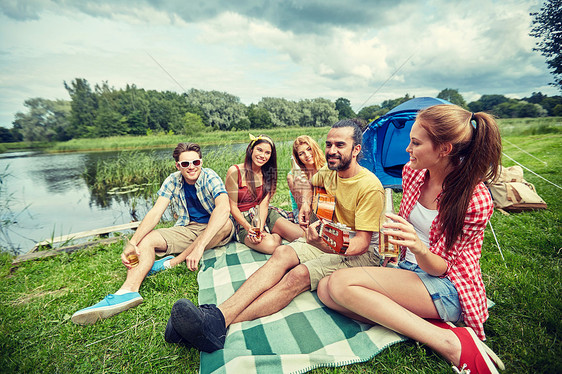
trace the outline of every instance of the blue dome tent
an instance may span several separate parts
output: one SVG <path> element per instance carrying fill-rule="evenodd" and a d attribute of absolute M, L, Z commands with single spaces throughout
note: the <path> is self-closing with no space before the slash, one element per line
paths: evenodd
<path fill-rule="evenodd" d="M 373 172 L 379 179 L 385 188 L 402 189 L 401 175 L 403 166 L 409 161 L 409 155 L 405 150 L 409 143 L 410 131 L 418 111 L 434 105 L 452 104 L 445 100 L 429 97 L 420 97 L 412 99 L 397 106 L 382 116 L 370 123 L 364 132 L 362 148 L 363 155 L 360 164 Z"/>

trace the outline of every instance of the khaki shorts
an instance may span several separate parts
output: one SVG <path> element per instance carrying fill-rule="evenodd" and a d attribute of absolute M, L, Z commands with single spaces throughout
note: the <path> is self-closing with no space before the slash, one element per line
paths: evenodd
<path fill-rule="evenodd" d="M 380 256 L 373 251 L 372 245 L 367 252 L 358 256 L 344 256 L 336 254 L 329 254 L 322 251 L 310 244 L 306 243 L 305 238 L 300 238 L 288 244 L 295 250 L 300 262 L 300 263 L 307 267 L 309 273 L 311 290 L 315 291 L 321 279 L 331 274 L 338 269 L 364 266 L 380 266 L 381 262 Z M 378 250 L 378 245 L 373 249 Z M 378 234 L 377 236 L 377 244 L 378 242 Z"/>
<path fill-rule="evenodd" d="M 182 252 L 199 236 L 200 236 L 207 227 L 207 224 L 194 222 L 190 222 L 187 226 L 175 226 L 168 228 L 157 229 L 156 231 L 161 234 L 167 244 L 167 248 L 165 252 L 156 252 L 156 256 L 163 256 L 171 254 L 178 254 Z M 234 232 L 234 227 L 232 227 L 231 231 L 216 247 L 225 245 L 232 240 Z"/>

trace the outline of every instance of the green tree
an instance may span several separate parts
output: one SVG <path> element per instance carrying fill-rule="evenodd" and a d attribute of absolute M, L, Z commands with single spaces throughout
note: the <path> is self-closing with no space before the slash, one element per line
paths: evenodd
<path fill-rule="evenodd" d="M 461 94 L 459 93 L 457 89 L 453 89 L 447 88 L 443 90 L 437 95 L 437 99 L 438 98 L 449 101 L 451 103 L 459 106 L 466 109 L 467 108 L 467 104 L 465 100 Z"/>
<path fill-rule="evenodd" d="M 70 96 L 71 100 L 71 112 L 70 127 L 68 132 L 71 138 L 88 137 L 94 135 L 94 123 L 97 107 L 96 95 L 92 91 L 90 86 L 86 79 L 81 78 L 77 78 L 69 85 L 64 81 L 64 85 Z"/>
<path fill-rule="evenodd" d="M 338 113 L 335 108 L 335 104 L 327 99 L 321 98 L 311 99 L 307 99 L 299 101 L 299 110 L 301 114 L 300 125 L 304 127 L 316 127 L 329 126 L 338 121 Z"/>
<path fill-rule="evenodd" d="M 269 112 L 264 108 L 252 103 L 248 109 L 248 117 L 250 124 L 250 128 L 255 129 L 265 129 L 273 127 L 273 122 Z"/>
<path fill-rule="evenodd" d="M 263 97 L 257 105 L 268 111 L 274 126 L 275 127 L 298 126 L 300 115 L 298 108 L 298 103 L 283 98 Z"/>
<path fill-rule="evenodd" d="M 186 112 L 183 117 L 183 125 L 181 129 L 175 130 L 175 132 L 190 136 L 197 136 L 204 132 L 206 128 L 201 117 L 197 114 Z"/>
<path fill-rule="evenodd" d="M 335 107 L 338 112 L 338 117 L 340 120 L 348 118 L 354 118 L 357 116 L 356 115 L 352 108 L 349 100 L 345 98 L 338 98 L 335 102 Z"/>
<path fill-rule="evenodd" d="M 472 102 L 468 104 L 469 109 L 473 112 L 486 111 L 492 111 L 495 106 L 505 102 L 509 101 L 509 99 L 503 95 L 482 95 L 478 101 Z"/>
<path fill-rule="evenodd" d="M 222 130 L 228 130 L 246 116 L 247 107 L 241 103 L 239 98 L 226 92 L 210 91 L 206 92 L 201 90 L 191 89 L 186 96 L 186 103 L 191 107 L 199 108 L 208 120 L 208 124 L 214 128 Z"/>
<path fill-rule="evenodd" d="M 20 133 L 25 141 L 46 141 L 67 140 L 70 138 L 67 132 L 70 125 L 69 119 L 71 116 L 70 102 L 62 100 L 49 100 L 41 98 L 33 98 L 25 101 L 24 106 L 29 109 L 27 113 L 17 112 L 13 124 L 15 129 Z"/>
<path fill-rule="evenodd" d="M 542 55 L 546 57 L 546 61 L 554 77 L 554 81 L 553 85 L 558 87 L 562 92 L 562 0 L 546 0 L 538 13 L 530 13 L 534 17 L 532 22 L 533 26 L 531 30 L 530 35 L 538 39 L 536 51 L 540 51 Z"/>
<path fill-rule="evenodd" d="M 368 122 L 368 123 L 372 121 L 385 114 L 389 109 L 383 108 L 382 109 L 380 105 L 374 105 L 366 107 L 365 107 L 360 110 L 357 114 L 357 117 L 361 118 Z"/>

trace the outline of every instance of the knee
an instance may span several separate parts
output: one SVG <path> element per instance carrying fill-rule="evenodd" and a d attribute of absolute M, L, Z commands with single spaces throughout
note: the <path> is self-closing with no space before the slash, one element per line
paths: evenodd
<path fill-rule="evenodd" d="M 303 265 L 298 265 L 292 269 L 288 272 L 285 278 L 285 283 L 287 288 L 294 289 L 304 290 L 310 287 L 310 275 L 307 267 Z"/>
<path fill-rule="evenodd" d="M 331 297 L 329 296 L 328 283 L 329 277 L 325 277 L 320 280 L 320 281 L 317 287 L 317 295 L 321 301 L 325 304 L 327 304 L 330 300 L 331 302 Z"/>
<path fill-rule="evenodd" d="M 347 271 L 349 269 L 342 269 L 336 271 L 329 276 L 321 280 L 324 281 L 323 292 L 336 302 L 344 301 L 349 293 L 349 288 L 352 284 L 352 279 L 349 275 Z"/>
<path fill-rule="evenodd" d="M 272 234 L 270 235 L 269 235 L 265 238 L 264 243 L 267 247 L 276 249 L 277 247 L 281 245 L 282 240 L 280 236 L 276 234 Z"/>
<path fill-rule="evenodd" d="M 299 261 L 296 253 L 293 248 L 287 245 L 278 245 L 274 250 L 272 254 L 271 260 L 277 262 L 285 264 L 290 267 L 298 265 Z"/>

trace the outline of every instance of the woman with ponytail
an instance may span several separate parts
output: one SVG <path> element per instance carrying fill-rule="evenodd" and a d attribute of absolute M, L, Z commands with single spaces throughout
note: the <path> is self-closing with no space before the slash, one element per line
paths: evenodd
<path fill-rule="evenodd" d="M 497 175 L 501 157 L 501 140 L 497 124 L 491 116 L 483 112 L 471 113 L 455 105 L 437 105 L 420 111 L 410 133 L 410 143 L 406 149 L 411 159 L 403 168 L 403 193 L 399 215 L 387 214 L 393 222 L 385 224 L 381 229 L 393 235 L 388 241 L 401 247 L 401 253 L 397 269 L 389 267 L 342 269 L 323 279 L 318 287 L 318 296 L 329 307 L 343 314 L 364 322 L 377 323 L 429 346 L 454 365 L 458 372 L 469 369 L 471 373 L 497 373 L 496 365 L 503 369 L 503 362 L 482 342 L 485 338 L 483 325 L 488 316 L 486 296 L 479 263 L 485 227 L 493 211 L 493 202 L 484 181 Z M 457 327 L 453 324 L 462 322 L 467 327 Z"/>

